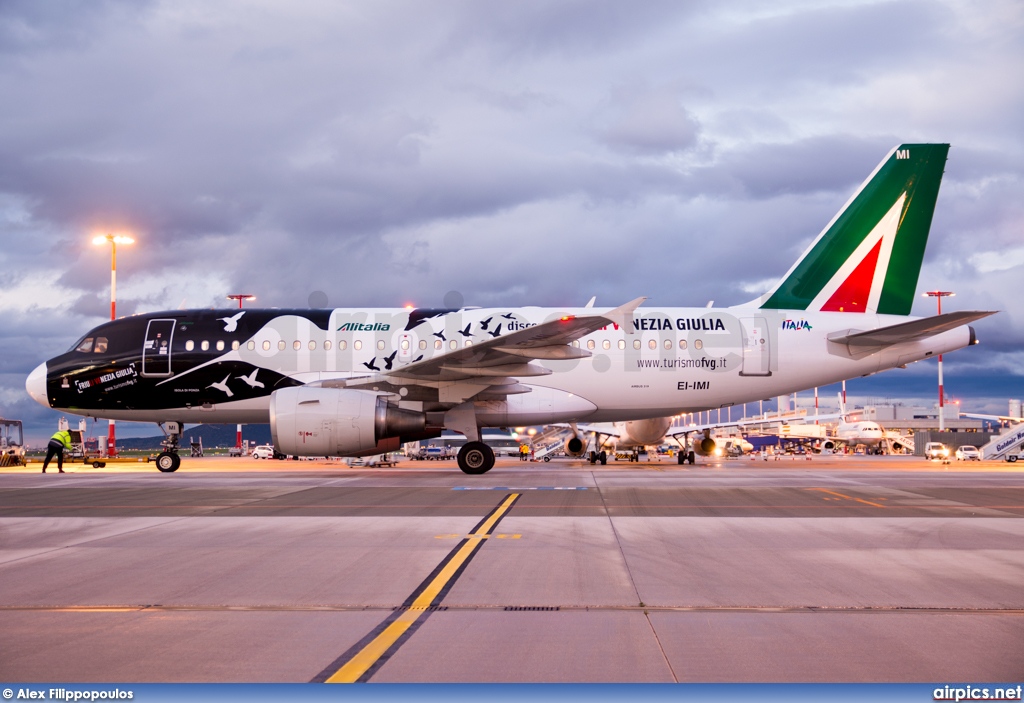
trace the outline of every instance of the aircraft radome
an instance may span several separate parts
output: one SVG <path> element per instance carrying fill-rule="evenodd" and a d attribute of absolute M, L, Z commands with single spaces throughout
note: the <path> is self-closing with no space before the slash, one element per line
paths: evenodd
<path fill-rule="evenodd" d="M 976 336 L 968 324 L 992 312 L 954 312 L 927 318 L 909 317 L 948 149 L 946 144 L 904 144 L 892 150 L 774 288 L 749 304 L 720 308 L 641 307 L 642 297 L 615 308 L 303 309 L 195 310 L 140 314 L 101 324 L 76 341 L 69 351 L 39 365 L 26 380 L 27 392 L 42 405 L 85 416 L 160 423 L 169 437 L 156 463 L 161 471 L 175 471 L 180 461 L 176 450 L 182 423 L 270 423 L 276 448 L 289 455 L 367 456 L 397 449 L 401 443 L 438 436 L 444 428 L 464 434 L 468 440 L 457 459 L 464 473 L 484 473 L 494 465 L 493 451 L 480 441 L 480 428 L 571 422 L 605 422 L 656 419 L 664 425 L 671 416 L 767 398 L 885 370 L 973 344 Z"/>

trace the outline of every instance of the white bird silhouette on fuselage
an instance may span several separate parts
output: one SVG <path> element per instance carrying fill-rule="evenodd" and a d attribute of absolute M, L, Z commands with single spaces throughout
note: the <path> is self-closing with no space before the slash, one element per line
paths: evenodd
<path fill-rule="evenodd" d="M 215 388 L 224 392 L 227 394 L 227 397 L 233 397 L 234 393 L 230 389 L 227 384 L 227 382 L 230 378 L 230 374 L 220 382 L 216 382 L 206 387 L 209 388 Z"/>
<path fill-rule="evenodd" d="M 219 321 L 225 321 L 225 332 L 235 332 L 237 328 L 237 323 L 244 313 L 246 311 L 242 311 L 231 317 L 218 318 Z"/>
<path fill-rule="evenodd" d="M 257 368 L 248 376 L 243 375 L 235 377 L 243 381 L 253 388 L 263 388 L 265 387 L 263 383 L 256 380 L 259 369 Z"/>

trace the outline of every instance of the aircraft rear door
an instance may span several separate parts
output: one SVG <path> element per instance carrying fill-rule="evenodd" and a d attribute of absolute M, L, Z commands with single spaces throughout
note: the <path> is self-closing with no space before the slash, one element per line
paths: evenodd
<path fill-rule="evenodd" d="M 172 338 L 177 321 L 173 319 L 155 319 L 148 322 L 142 357 L 142 376 L 168 376 L 172 375 L 171 360 Z"/>
<path fill-rule="evenodd" d="M 768 332 L 766 319 L 762 317 L 740 318 L 744 336 L 742 364 L 740 376 L 771 376 L 770 363 L 770 336 Z"/>

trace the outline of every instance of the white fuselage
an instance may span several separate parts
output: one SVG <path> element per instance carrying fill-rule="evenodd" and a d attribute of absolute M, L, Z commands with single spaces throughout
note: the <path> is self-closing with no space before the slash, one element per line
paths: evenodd
<path fill-rule="evenodd" d="M 218 339 L 194 339 L 196 347 L 209 341 L 210 360 L 159 382 L 181 390 L 182 405 L 175 412 L 107 409 L 103 413 L 77 412 L 111 418 L 161 422 L 171 417 L 187 422 L 268 422 L 269 396 L 232 401 L 226 392 L 222 401 L 195 408 L 187 403 L 191 371 L 214 364 L 239 360 L 314 385 L 367 376 L 381 379 L 380 391 L 395 393 L 404 408 L 429 410 L 430 401 L 416 400 L 424 385 L 436 390 L 436 402 L 460 402 L 460 398 L 474 398 L 480 426 L 507 426 L 577 420 L 596 422 L 656 418 L 749 402 L 869 374 L 961 348 L 971 343 L 967 325 L 922 340 L 890 346 L 873 353 L 851 355 L 845 347 L 828 341 L 829 334 L 882 327 L 912 319 L 899 316 L 844 313 L 812 313 L 744 308 L 638 308 L 630 330 L 610 325 L 573 343 L 593 355 L 585 359 L 532 361 L 551 373 L 514 379 L 531 391 L 480 399 L 467 384 L 481 381 L 453 379 L 404 385 L 400 377 L 384 376 L 384 360 L 392 355 L 392 374 L 404 365 L 493 338 L 480 324 L 490 317 L 489 330 L 513 331 L 568 315 L 587 315 L 590 309 L 505 308 L 466 309 L 425 319 L 407 331 L 408 309 L 333 310 L 327 331 L 300 316 L 281 314 L 233 349 L 214 354 Z M 472 336 L 460 334 L 469 325 Z"/>

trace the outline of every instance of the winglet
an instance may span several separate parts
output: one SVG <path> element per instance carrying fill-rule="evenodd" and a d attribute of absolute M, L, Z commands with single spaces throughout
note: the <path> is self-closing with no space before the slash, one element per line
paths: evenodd
<path fill-rule="evenodd" d="M 628 334 L 633 334 L 633 314 L 640 305 L 647 300 L 646 295 L 635 299 L 621 306 L 602 314 L 602 317 L 616 324 Z"/>

